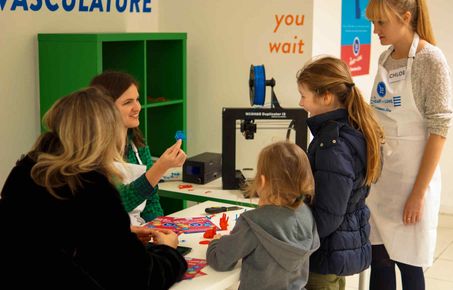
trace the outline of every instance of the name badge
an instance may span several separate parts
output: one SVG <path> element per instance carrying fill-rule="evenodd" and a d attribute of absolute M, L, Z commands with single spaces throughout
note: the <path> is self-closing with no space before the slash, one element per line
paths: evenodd
<path fill-rule="evenodd" d="M 404 68 L 401 68 L 390 71 L 389 72 L 388 79 L 389 77 L 389 83 L 392 83 L 407 79 L 406 78 L 406 67 L 402 67 Z"/>

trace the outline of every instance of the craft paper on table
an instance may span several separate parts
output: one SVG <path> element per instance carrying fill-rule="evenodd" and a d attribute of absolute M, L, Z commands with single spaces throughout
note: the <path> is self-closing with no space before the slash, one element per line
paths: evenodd
<path fill-rule="evenodd" d="M 191 279 L 199 276 L 206 275 L 206 273 L 200 271 L 207 265 L 207 261 L 205 259 L 201 259 L 185 257 L 188 264 L 188 268 L 185 274 L 184 275 L 183 279 Z"/>
<path fill-rule="evenodd" d="M 168 229 L 173 231 L 178 234 L 181 233 L 174 221 L 174 218 L 170 217 L 164 217 L 160 216 L 162 217 L 158 217 L 144 225 L 145 227 L 159 229 Z"/>
<path fill-rule="evenodd" d="M 181 233 L 182 232 L 187 234 L 191 233 L 195 233 L 204 232 L 214 227 L 218 230 L 220 230 L 212 221 L 205 217 L 182 218 L 164 217 L 159 217 L 145 224 L 146 227 L 160 229 L 168 229 L 172 230 L 177 233 Z"/>

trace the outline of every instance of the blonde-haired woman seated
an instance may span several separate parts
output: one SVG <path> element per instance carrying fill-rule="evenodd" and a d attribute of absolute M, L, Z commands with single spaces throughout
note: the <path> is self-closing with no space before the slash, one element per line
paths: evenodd
<path fill-rule="evenodd" d="M 30 152 L 18 162 L 9 175 L 1 192 L 0 207 L 0 266 L 2 270 L 0 288 L 11 287 L 19 289 L 35 288 L 56 289 L 168 289 L 172 284 L 181 279 L 187 267 L 185 260 L 175 249 L 178 243 L 177 236 L 172 232 L 152 232 L 154 246 L 146 248 L 131 231 L 129 217 L 123 206 L 114 184 L 121 181 L 121 175 L 113 163 L 122 160 L 125 136 L 124 128 L 117 125 L 122 119 L 111 98 L 98 88 L 88 88 L 59 99 L 43 118 L 48 130 L 39 137 Z"/>

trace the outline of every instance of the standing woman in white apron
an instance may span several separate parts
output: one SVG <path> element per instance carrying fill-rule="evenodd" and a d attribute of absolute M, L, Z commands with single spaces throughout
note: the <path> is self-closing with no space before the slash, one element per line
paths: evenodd
<path fill-rule="evenodd" d="M 373 258 L 371 267 L 370 290 L 396 289 L 395 264 L 399 267 L 402 278 L 403 289 L 417 290 L 425 288 L 423 269 L 432 265 L 436 243 L 441 181 L 439 163 L 452 114 L 451 102 L 452 92 L 449 67 L 443 54 L 435 45 L 425 0 L 370 0 L 365 14 L 373 22 L 374 32 L 378 35 L 382 45 L 392 45 L 380 56 L 378 69 L 370 100 L 383 127 L 386 141 L 383 147 L 384 166 L 381 176 L 377 183 L 372 186 L 367 202 L 371 212 L 371 234 L 370 239 L 373 245 Z"/>
<path fill-rule="evenodd" d="M 104 87 L 113 99 L 122 116 L 123 125 L 127 128 L 128 132 L 124 158 L 127 163 L 121 170 L 125 171 L 126 182 L 118 188 L 124 206 L 130 217 L 132 226 L 140 226 L 158 216 L 162 216 L 163 212 L 157 192 L 158 188 L 158 183 L 162 177 L 169 168 L 182 166 L 186 158 L 184 151 L 180 148 L 181 144 L 181 140 L 179 140 L 165 151 L 153 165 L 149 148 L 145 143 L 139 128 L 139 115 L 141 108 L 139 101 L 138 82 L 130 75 L 126 73 L 114 71 L 107 71 L 95 77 L 89 84 L 93 86 Z M 141 228 L 132 228 L 137 233 Z"/>

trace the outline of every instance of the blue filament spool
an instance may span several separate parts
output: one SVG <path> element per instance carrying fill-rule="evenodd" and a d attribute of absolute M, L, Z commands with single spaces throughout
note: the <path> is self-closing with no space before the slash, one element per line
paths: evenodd
<path fill-rule="evenodd" d="M 256 66 L 252 66 L 251 73 L 251 79 L 253 82 L 253 84 L 251 84 L 251 101 L 252 105 L 264 105 L 265 100 L 265 96 L 266 82 L 264 65 L 260 65 Z"/>

